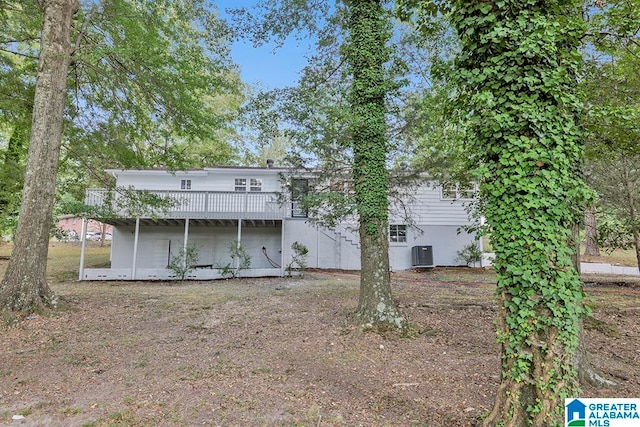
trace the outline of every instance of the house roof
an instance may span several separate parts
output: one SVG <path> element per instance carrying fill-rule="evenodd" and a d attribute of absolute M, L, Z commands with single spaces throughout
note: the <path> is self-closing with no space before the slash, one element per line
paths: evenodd
<path fill-rule="evenodd" d="M 279 173 L 285 171 L 289 171 L 292 169 L 280 167 L 263 167 L 241 166 L 217 166 L 215 167 L 209 167 L 201 169 L 175 170 L 170 170 L 166 168 L 140 169 L 106 169 L 105 171 L 113 175 L 122 174 L 164 174 L 168 173 L 178 175 L 206 175 L 210 172 L 219 171 L 226 171 L 239 170 L 250 171 L 248 170 L 257 171 L 272 171 L 275 173 Z"/>

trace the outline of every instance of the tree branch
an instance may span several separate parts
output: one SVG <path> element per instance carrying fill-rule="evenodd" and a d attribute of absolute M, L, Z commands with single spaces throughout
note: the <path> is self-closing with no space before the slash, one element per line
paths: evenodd
<path fill-rule="evenodd" d="M 14 55 L 23 57 L 31 59 L 38 60 L 39 58 L 40 57 L 26 54 L 8 49 L 1 47 L 0 46 L 0 51 L 6 52 Z"/>
<path fill-rule="evenodd" d="M 94 3 L 89 11 L 78 32 L 71 55 L 72 57 L 75 52 L 79 51 L 82 41 L 87 33 L 87 27 L 91 22 L 93 17 L 97 12 L 97 7 Z"/>
<path fill-rule="evenodd" d="M 27 38 L 19 40 L 0 40 L 0 44 L 7 44 L 18 43 L 29 42 L 39 40 L 39 37 L 29 37 L 31 38 Z"/>

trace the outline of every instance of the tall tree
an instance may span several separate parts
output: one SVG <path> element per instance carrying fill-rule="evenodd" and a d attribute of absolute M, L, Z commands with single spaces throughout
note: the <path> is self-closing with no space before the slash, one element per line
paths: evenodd
<path fill-rule="evenodd" d="M 585 210 L 584 219 L 585 233 L 584 246 L 585 244 L 584 255 L 587 256 L 600 256 L 600 252 L 599 248 L 598 239 L 596 212 L 595 206 L 590 206 Z"/>
<path fill-rule="evenodd" d="M 380 0 L 347 0 L 348 16 L 347 27 L 349 32 L 345 56 L 352 79 L 349 101 L 352 111 L 351 122 L 349 128 L 353 153 L 353 179 L 361 245 L 361 269 L 360 294 L 357 312 L 362 323 L 387 324 L 403 327 L 406 322 L 392 299 L 389 265 L 388 215 L 389 209 L 389 182 L 386 161 L 389 146 L 386 122 L 386 96 L 391 91 L 393 83 L 386 76 L 385 64 L 391 59 L 388 44 L 390 37 L 390 25 Z"/>
<path fill-rule="evenodd" d="M 41 16 L 35 2 L 7 2 L 0 3 L 0 32 L 3 43 L 0 47 L 0 223 L 0 232 L 4 235 L 14 234 L 22 187 L 29 140 L 33 102 L 33 94 L 37 69 L 37 61 L 33 60 L 30 51 L 26 49 L 19 56 L 11 49 L 17 46 L 28 46 L 34 39 L 34 32 L 40 29 Z M 22 7 L 29 8 L 29 17 L 21 11 Z"/>
<path fill-rule="evenodd" d="M 639 46 L 640 30 L 637 25 L 640 14 L 638 1 L 608 1 L 606 6 L 592 14 L 590 22 L 593 48 L 589 52 L 586 70 L 582 85 L 587 98 L 587 113 L 585 117 L 585 127 L 588 132 L 586 158 L 587 182 L 598 192 L 597 206 L 602 214 L 592 220 L 600 219 L 599 235 L 593 233 L 598 242 L 608 249 L 635 247 L 637 257 L 640 261 L 640 224 L 638 216 L 638 203 L 635 188 L 638 178 L 638 170 L 633 166 L 640 153 L 640 78 L 637 71 L 640 66 Z M 595 224 L 586 230 L 595 230 Z"/>
<path fill-rule="evenodd" d="M 238 78 L 228 58 L 226 28 L 203 0 L 141 2 L 126 0 L 105 0 L 97 2 L 51 1 L 0 2 L 0 22 L 15 22 L 7 18 L 11 13 L 20 17 L 24 32 L 15 37 L 0 27 L 0 61 L 11 55 L 26 58 L 39 58 L 31 137 L 23 197 L 14 249 L 9 266 L 0 286 L 0 307 L 22 313 L 37 310 L 52 300 L 46 285 L 47 246 L 62 139 L 62 129 L 66 131 L 65 160 L 74 165 L 84 166 L 88 176 L 105 167 L 151 167 L 166 166 L 171 169 L 220 160 L 227 161 L 233 156 L 229 143 L 223 140 L 225 123 L 230 120 L 239 103 Z M 41 34 L 34 30 L 33 18 L 45 16 L 40 26 Z M 25 90 L 14 93 L 15 98 L 26 96 Z"/>
<path fill-rule="evenodd" d="M 561 425 L 564 408 L 563 399 L 578 393 L 576 373 L 573 365 L 579 337 L 579 319 L 583 310 L 581 286 L 578 275 L 572 264 L 571 226 L 579 221 L 586 192 L 581 179 L 582 139 L 576 119 L 582 105 L 575 92 L 581 58 L 578 49 L 584 31 L 580 2 L 569 0 L 470 2 L 452 1 L 449 17 L 461 41 L 461 52 L 456 62 L 459 91 L 459 106 L 468 112 L 470 142 L 469 149 L 478 172 L 484 214 L 491 229 L 491 241 L 496 255 L 494 263 L 497 274 L 497 295 L 499 303 L 498 336 L 501 344 L 502 376 L 494 408 L 484 422 L 484 426 L 540 426 Z"/>
<path fill-rule="evenodd" d="M 623 150 L 609 149 L 607 153 L 597 160 L 591 160 L 591 169 L 593 173 L 591 184 L 599 195 L 599 203 L 604 211 L 610 213 L 612 217 L 618 219 L 613 227 L 608 227 L 606 222 L 601 225 L 601 231 L 600 235 L 603 246 L 610 250 L 620 248 L 633 248 L 636 256 L 636 261 L 640 266 L 640 169 L 638 165 L 640 154 Z"/>
<path fill-rule="evenodd" d="M 20 197 L 22 189 L 29 135 L 30 124 L 27 121 L 28 118 L 30 122 L 31 115 L 30 111 L 24 110 L 24 114 L 22 114 L 18 117 L 10 117 L 6 122 L 8 125 L 8 139 L 7 144 L 4 150 L 0 150 L 1 155 L 0 160 L 0 231 L 3 235 L 15 233 L 15 228 L 14 224 L 17 217 L 17 211 L 20 205 Z"/>
<path fill-rule="evenodd" d="M 43 19 L 40 56 L 35 90 L 30 141 L 23 196 L 13 252 L 5 275 L 0 287 L 0 308 L 27 313 L 31 312 L 50 302 L 51 294 L 46 281 L 46 264 L 50 223 L 53 206 L 57 169 L 63 129 L 63 114 L 66 98 L 67 76 L 73 47 L 70 40 L 72 19 L 79 7 L 79 0 L 44 0 L 39 3 L 43 10 Z"/>
<path fill-rule="evenodd" d="M 305 1 L 285 0 L 276 3 L 260 2 L 259 16 L 249 19 L 247 11 L 237 11 L 236 15 L 244 18 L 244 28 L 253 34 L 256 42 L 264 42 L 269 33 L 279 38 L 301 28 L 318 39 L 318 48 L 297 87 L 258 96 L 256 112 L 264 113 L 264 105 L 278 104 L 274 117 L 287 120 L 286 135 L 291 136 L 298 144 L 293 165 L 298 166 L 311 166 L 327 171 L 318 178 L 318 190 L 308 197 L 306 205 L 315 213 L 321 213 L 325 225 L 354 214 L 357 219 L 361 245 L 361 273 L 360 294 L 357 312 L 360 324 L 383 324 L 404 328 L 405 320 L 393 301 L 389 269 L 388 246 L 389 180 L 387 167 L 392 147 L 387 124 L 391 109 L 390 94 L 399 88 L 393 76 L 395 71 L 391 43 L 391 13 L 385 7 L 389 2 L 381 0 L 351 0 L 340 2 L 309 0 Z M 268 132 L 278 132 L 273 128 L 274 118 L 257 121 Z M 326 11 L 324 15 L 318 16 L 318 11 Z"/>

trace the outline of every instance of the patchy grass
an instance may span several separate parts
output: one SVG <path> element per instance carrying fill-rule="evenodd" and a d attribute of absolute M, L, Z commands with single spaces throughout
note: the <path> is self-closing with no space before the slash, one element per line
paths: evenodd
<path fill-rule="evenodd" d="M 426 269 L 422 272 L 425 278 L 429 280 L 445 282 L 475 283 L 494 284 L 496 283 L 496 276 L 493 268 L 479 268 L 457 267 L 448 268 L 444 267 L 437 267 L 433 269 Z"/>
<path fill-rule="evenodd" d="M 615 250 L 609 253 L 608 253 L 601 249 L 601 256 L 597 257 L 593 256 L 587 256 L 581 255 L 581 260 L 585 262 L 608 263 L 614 265 L 631 267 L 639 265 L 638 264 L 634 248 L 626 250 Z M 582 246 L 581 253 L 584 253 L 584 248 Z"/>
<path fill-rule="evenodd" d="M 49 282 L 62 282 L 70 280 L 77 280 L 80 261 L 81 247 L 81 242 L 56 242 L 50 244 L 47 263 L 47 274 Z M 87 242 L 85 250 L 85 266 L 91 268 L 105 267 L 110 265 L 110 252 L 111 248 L 108 242 L 104 247 L 100 247 L 98 242 Z M 5 243 L 0 246 L 0 275 L 4 275 L 13 247 L 13 244 Z"/>
<path fill-rule="evenodd" d="M 410 333 L 359 331 L 349 320 L 358 300 L 358 273 L 311 271 L 303 278 L 238 279 L 207 282 L 79 282 L 72 280 L 52 283 L 52 290 L 66 301 L 66 310 L 22 322 L 19 327 L 3 330 L 0 351 L 0 425 L 10 424 L 13 414 L 25 414 L 27 425 L 142 426 L 236 425 L 251 426 L 389 426 L 476 427 L 491 408 L 499 380 L 499 360 L 493 322 L 496 314 L 492 273 L 463 268 L 393 273 L 394 296 L 413 327 Z M 595 366 L 620 384 L 619 388 L 598 390 L 586 387 L 583 394 L 598 397 L 624 397 L 640 395 L 639 330 L 640 292 L 630 287 L 593 284 L 585 288 L 593 307 L 593 317 L 585 321 L 585 342 Z M 96 248 L 97 262 L 109 252 Z"/>
<path fill-rule="evenodd" d="M 618 249 L 611 251 L 606 251 L 602 248 L 600 256 L 588 256 L 584 255 L 584 245 L 581 245 L 580 249 L 581 257 L 581 261 L 585 262 L 606 263 L 621 266 L 637 266 L 638 264 L 637 258 L 634 249 L 625 249 L 627 250 Z M 489 236 L 483 236 L 482 238 L 483 248 L 484 252 L 492 252 L 492 248 Z"/>
<path fill-rule="evenodd" d="M 413 328 L 407 333 L 360 331 L 349 321 L 358 299 L 359 275 L 353 272 L 310 271 L 304 278 L 235 279 L 206 282 L 77 282 L 80 245 L 55 243 L 50 249 L 49 272 L 53 291 L 65 301 L 65 309 L 22 321 L 18 327 L 0 330 L 0 425 L 12 425 L 11 416 L 22 413 L 25 425 L 128 426 L 240 425 L 245 426 L 390 426 L 477 427 L 492 405 L 499 381 L 499 348 L 495 341 L 495 275 L 491 269 L 447 268 L 393 274 L 394 296 Z M 594 315 L 585 320 L 585 343 L 595 367 L 620 385 L 614 389 L 584 388 L 584 395 L 596 397 L 627 397 L 640 395 L 640 327 L 636 319 L 640 310 L 640 293 L 633 279 L 616 277 L 589 282 L 585 289 Z M 87 266 L 107 265 L 110 248 L 87 247 Z M 11 252 L 0 246 L 0 255 Z"/>

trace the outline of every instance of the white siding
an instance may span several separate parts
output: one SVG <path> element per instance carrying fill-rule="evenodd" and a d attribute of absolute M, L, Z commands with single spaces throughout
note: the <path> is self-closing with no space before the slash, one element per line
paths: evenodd
<path fill-rule="evenodd" d="M 412 248 L 415 246 L 432 246 L 433 250 L 433 261 L 436 266 L 454 266 L 463 264 L 460 261 L 456 260 L 457 252 L 467 245 L 475 241 L 474 236 L 463 231 L 458 234 L 459 226 L 447 226 L 422 225 L 414 227 L 410 227 L 407 232 L 407 240 L 406 244 L 400 243 L 390 243 L 390 261 L 392 266 L 392 270 L 406 270 L 412 268 Z"/>
<path fill-rule="evenodd" d="M 471 200 L 445 200 L 441 199 L 441 194 L 440 187 L 432 183 L 420 185 L 412 199 L 408 204 L 408 213 L 415 224 L 428 225 L 455 225 L 457 226 L 469 224 L 470 220 L 466 209 Z M 402 223 L 404 212 L 399 212 L 399 209 L 392 206 L 392 213 L 390 222 L 395 223 Z"/>
<path fill-rule="evenodd" d="M 138 269 L 166 268 L 171 255 L 177 256 L 184 244 L 184 228 L 176 226 L 172 227 L 150 227 L 140 226 L 137 262 Z M 198 264 L 203 265 L 223 266 L 232 261 L 229 255 L 229 246 L 237 237 L 238 227 L 198 227 L 190 226 L 189 231 L 188 243 L 198 246 L 199 259 Z M 242 230 L 242 245 L 251 257 L 251 268 L 272 268 L 262 251 L 264 246 L 268 256 L 280 265 L 281 259 L 281 227 L 250 227 L 244 226 Z M 113 242 L 112 268 L 132 268 L 134 240 L 133 227 L 118 227 Z"/>
<path fill-rule="evenodd" d="M 306 246 L 309 251 L 307 258 L 308 266 L 312 268 L 319 268 L 353 270 L 360 270 L 360 253 L 357 243 L 350 241 L 343 235 L 321 226 L 316 226 L 309 223 L 302 219 L 285 220 L 285 236 L 283 244 L 285 252 L 285 263 L 289 263 L 292 255 L 291 244 L 296 241 Z"/>
<path fill-rule="evenodd" d="M 403 270 L 412 268 L 412 247 L 417 246 L 432 246 L 435 266 L 459 265 L 455 253 L 475 240 L 460 228 L 470 223 L 466 201 L 442 200 L 440 187 L 432 183 L 425 183 L 416 190 L 412 200 L 408 200 L 406 213 L 391 207 L 390 224 L 407 225 L 406 242 L 391 242 L 389 254 L 392 270 Z M 309 223 L 302 218 L 288 218 L 273 222 L 276 226 L 242 226 L 242 243 L 252 258 L 251 267 L 271 274 L 278 269 L 268 261 L 262 250 L 263 246 L 272 261 L 285 267 L 292 258 L 291 244 L 296 241 L 306 246 L 309 251 L 307 261 L 309 267 L 318 268 L 356 270 L 360 269 L 360 250 L 357 236 L 345 226 L 333 229 Z M 204 192 L 234 192 L 236 178 L 246 178 L 248 188 L 252 178 L 261 180 L 263 193 L 282 191 L 280 179 L 286 169 L 244 168 L 212 168 L 202 170 L 171 173 L 164 171 L 111 171 L 117 178 L 117 185 L 149 190 L 180 191 L 181 179 L 191 179 L 191 193 L 184 194 L 193 206 Z M 140 230 L 137 263 L 137 271 L 147 278 L 167 276 L 166 266 L 171 256 L 179 253 L 184 241 L 184 226 L 142 226 Z M 199 247 L 199 265 L 223 266 L 231 262 L 228 247 L 237 238 L 238 226 L 190 226 L 189 231 L 189 242 Z M 127 278 L 131 272 L 134 241 L 134 227 L 121 226 L 114 229 L 111 272 L 97 271 L 84 277 L 108 277 Z M 246 218 L 250 208 L 226 212 L 213 205 L 212 210 L 219 214 L 221 219 Z M 218 272 L 200 271 L 200 277 L 219 277 Z M 180 219 L 189 214 L 181 212 L 171 216 Z M 241 217 L 233 213 L 241 212 Z M 407 221 L 407 213 L 412 220 Z"/>
<path fill-rule="evenodd" d="M 112 171 L 117 177 L 116 185 L 123 187 L 132 187 L 136 189 L 153 190 L 180 190 L 181 179 L 191 179 L 191 191 L 235 191 L 235 178 L 246 178 L 248 183 L 251 178 L 262 180 L 262 192 L 280 191 L 281 187 L 279 177 L 285 171 L 276 169 L 222 168 L 220 169 L 208 169 L 197 171 L 176 172 L 173 174 L 166 171 L 138 171 L 134 170 Z"/>
<path fill-rule="evenodd" d="M 285 240 L 283 244 L 286 259 L 291 260 L 291 245 L 295 240 L 305 245 L 309 251 L 307 260 L 309 267 L 316 268 L 355 270 L 360 270 L 360 252 L 359 245 L 352 243 L 340 234 L 324 228 L 311 225 L 302 220 L 287 220 L 285 224 Z M 407 241 L 402 243 L 391 242 L 389 254 L 392 270 L 406 270 L 412 268 L 412 247 L 417 246 L 432 246 L 435 266 L 449 266 L 462 265 L 460 261 L 456 260 L 457 252 L 470 243 L 474 242 L 474 236 L 462 231 L 458 234 L 459 226 L 443 226 L 422 225 L 407 228 Z"/>

